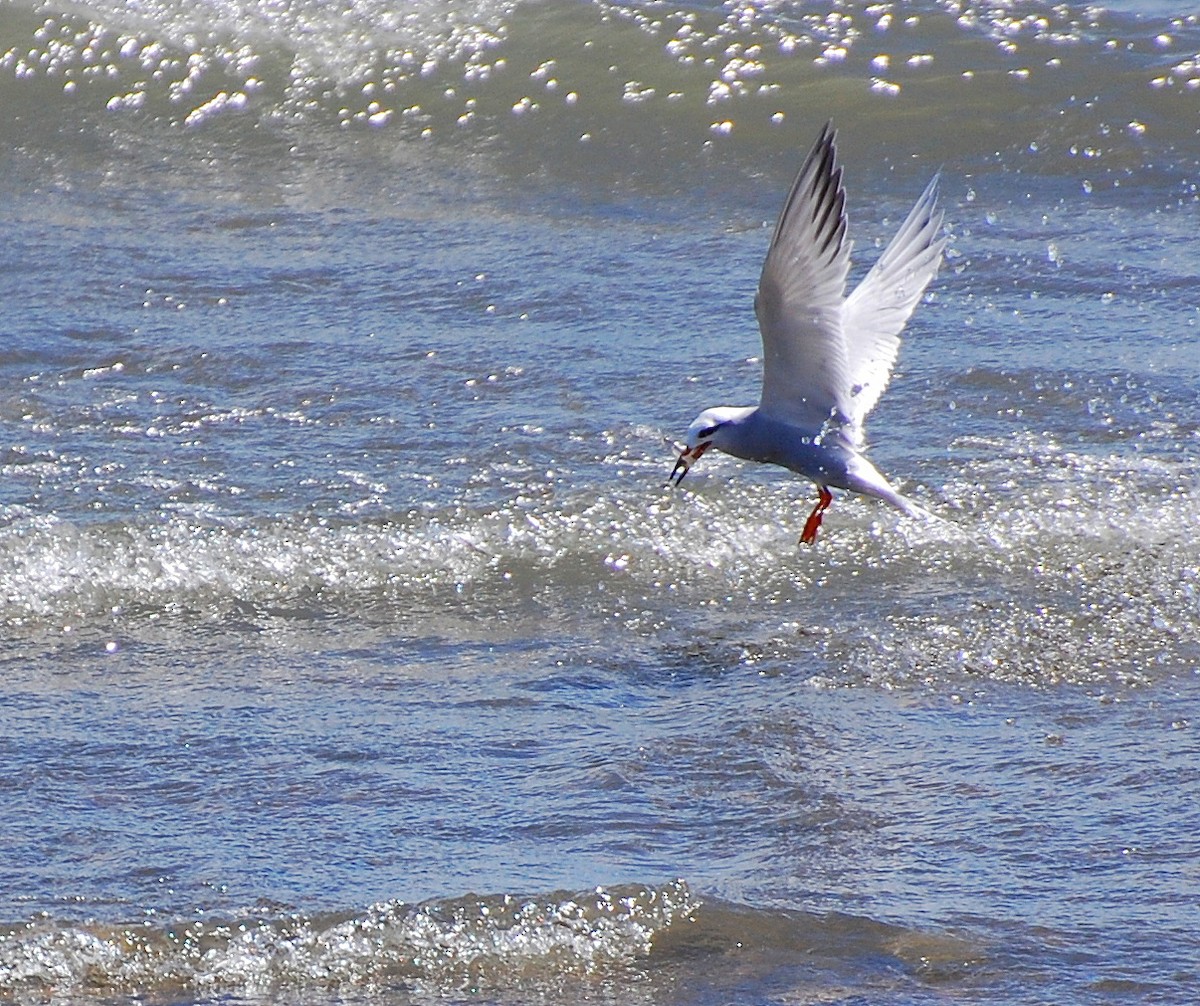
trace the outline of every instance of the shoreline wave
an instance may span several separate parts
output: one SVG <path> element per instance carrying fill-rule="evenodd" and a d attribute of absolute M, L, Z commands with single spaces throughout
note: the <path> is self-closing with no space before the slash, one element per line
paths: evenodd
<path fill-rule="evenodd" d="M 629 885 L 535 896 L 466 896 L 411 905 L 398 901 L 377 903 L 362 911 L 310 915 L 281 909 L 170 921 L 152 916 L 135 924 L 63 921 L 41 916 L 23 924 L 0 926 L 0 999 L 22 1000 L 45 994 L 87 1001 L 132 993 L 159 1001 L 222 999 L 232 994 L 254 999 L 325 994 L 438 996 L 462 991 L 487 996 L 578 996 L 580 984 L 598 990 L 618 976 L 670 989 L 673 974 L 684 969 L 690 987 L 724 982 L 728 965 L 786 973 L 796 984 L 828 983 L 831 974 L 937 984 L 969 979 L 985 965 L 981 947 L 962 937 L 914 930 L 839 913 L 820 914 L 732 905 L 697 896 L 682 880 L 660 885 Z"/>
<path fill-rule="evenodd" d="M 1124 686 L 1186 672 L 1198 655 L 1191 640 L 1200 621 L 1200 572 L 1190 551 L 1197 514 L 1194 470 L 1185 460 L 1066 449 L 1054 439 L 1030 434 L 1018 442 L 967 437 L 954 450 L 974 458 L 944 479 L 939 508 L 948 520 L 923 525 L 853 498 L 840 500 L 824 549 L 804 550 L 795 544 L 797 501 L 806 488 L 787 481 L 765 483 L 716 461 L 684 495 L 646 502 L 642 485 L 562 491 L 538 503 L 524 497 L 477 508 L 457 504 L 441 515 L 337 521 L 300 515 L 278 520 L 201 521 L 185 516 L 83 525 L 55 517 L 19 516 L 0 527 L 0 622 L 33 645 L 52 645 L 68 631 L 79 646 L 90 637 L 114 648 L 149 632 L 190 634 L 198 628 L 321 630 L 334 617 L 350 635 L 365 630 L 415 638 L 536 637 L 559 623 L 576 638 L 621 634 L 667 650 L 699 633 L 731 665 L 794 667 L 827 681 L 876 681 L 896 685 L 944 678 Z"/>
<path fill-rule="evenodd" d="M 94 0 L 69 6 L 7 7 L 0 13 L 0 91 L 7 109 L 0 131 L 55 130 L 59 117 L 89 115 L 97 125 L 146 121 L 169 124 L 174 136 L 219 122 L 250 143 L 263 125 L 284 130 L 313 123 L 473 153 L 500 152 L 513 170 L 548 170 L 582 178 L 630 159 L 661 177 L 690 159 L 699 168 L 717 157 L 750 155 L 781 170 L 820 120 L 854 120 L 860 124 L 842 152 L 852 162 L 867 145 L 891 150 L 893 166 L 931 149 L 944 164 L 984 171 L 998 166 L 1046 175 L 1087 173 L 1097 184 L 1122 180 L 1131 171 L 1164 171 L 1185 186 L 1194 162 L 1194 116 L 1200 105 L 1200 20 L 1193 15 L 1135 16 L 1037 0 L 1016 11 L 1006 4 L 968 8 L 935 0 L 909 5 L 854 3 L 815 9 L 801 5 L 694 7 L 672 11 L 609 3 L 396 5 L 384 0 L 359 0 L 336 10 L 320 3 L 277 5 L 248 0 L 228 5 L 215 25 L 207 6 L 191 0 L 166 0 L 137 8 Z"/>

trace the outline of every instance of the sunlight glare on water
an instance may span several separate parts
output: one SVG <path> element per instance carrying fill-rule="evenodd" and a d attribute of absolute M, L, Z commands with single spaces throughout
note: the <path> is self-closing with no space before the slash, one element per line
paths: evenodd
<path fill-rule="evenodd" d="M 0 7 L 2 209 L 0 387 L 0 791 L 7 829 L 0 870 L 0 999 L 434 1002 L 761 1002 L 1194 1003 L 1200 988 L 1194 923 L 1197 601 L 1197 266 L 1194 258 L 1200 23 L 1169 3 L 726 5 L 289 3 L 89 2 Z M 816 493 L 803 479 L 708 452 L 677 490 L 664 487 L 688 421 L 706 406 L 757 402 L 762 363 L 752 300 L 772 224 L 802 155 L 828 119 L 838 127 L 857 282 L 938 168 L 949 239 L 945 264 L 911 319 L 892 381 L 867 425 L 872 459 L 934 522 L 839 494 L 813 548 L 797 542 Z"/>

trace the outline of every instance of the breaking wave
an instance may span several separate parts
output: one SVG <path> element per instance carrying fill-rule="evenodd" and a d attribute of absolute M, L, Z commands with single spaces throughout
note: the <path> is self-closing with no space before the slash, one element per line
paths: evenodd
<path fill-rule="evenodd" d="M 1050 174 L 1088 169 L 1097 178 L 1120 178 L 1134 168 L 1178 173 L 1191 162 L 1200 98 L 1200 23 L 1194 14 L 1133 16 L 1090 5 L 1041 2 L 964 4 L 955 0 L 896 3 L 659 5 L 481 0 L 445 4 L 358 0 L 352 3 L 168 0 L 135 4 L 90 0 L 86 3 L 17 3 L 0 10 L 0 90 L 20 129 L 52 129 L 62 115 L 93 112 L 103 121 L 148 120 L 188 129 L 222 121 L 251 140 L 258 126 L 322 125 L 395 134 L 402 141 L 421 141 L 469 151 L 497 150 L 533 167 L 535 151 L 556 150 L 537 170 L 608 170 L 618 157 L 665 168 L 714 147 L 773 161 L 772 153 L 806 146 L 815 120 L 856 118 L 861 144 L 938 152 L 947 164 L 985 149 L 1007 167 Z"/>
<path fill-rule="evenodd" d="M 165 922 L 155 918 L 132 924 L 65 922 L 43 917 L 0 930 L 0 997 L 22 1001 L 49 993 L 59 997 L 135 995 L 164 999 L 224 1000 L 228 995 L 273 1001 L 320 992 L 369 999 L 400 995 L 420 1001 L 458 994 L 483 995 L 490 1001 L 525 1001 L 532 995 L 551 1001 L 577 1001 L 581 993 L 605 999 L 606 982 L 618 977 L 637 980 L 644 988 L 669 987 L 677 967 L 685 966 L 689 987 L 727 983 L 726 961 L 735 951 L 744 963 L 787 972 L 792 983 L 827 981 L 830 973 L 875 974 L 894 986 L 899 976 L 919 984 L 959 980 L 984 965 L 982 949 L 962 939 L 907 930 L 852 916 L 767 911 L 702 901 L 680 881 L 662 885 L 601 888 L 577 894 L 472 896 L 413 905 L 386 901 L 356 913 L 316 915 L 261 910 L 238 917 Z"/>

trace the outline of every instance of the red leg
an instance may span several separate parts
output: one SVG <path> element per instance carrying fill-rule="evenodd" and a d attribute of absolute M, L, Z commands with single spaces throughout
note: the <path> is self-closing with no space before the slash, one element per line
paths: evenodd
<path fill-rule="evenodd" d="M 807 518 L 801 538 L 801 544 L 812 544 L 815 540 L 822 522 L 823 514 L 833 500 L 832 494 L 823 486 L 819 486 L 819 500 Z"/>

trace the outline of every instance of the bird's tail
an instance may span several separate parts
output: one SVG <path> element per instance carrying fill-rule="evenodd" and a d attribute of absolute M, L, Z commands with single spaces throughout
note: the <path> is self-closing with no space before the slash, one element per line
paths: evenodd
<path fill-rule="evenodd" d="M 878 498 L 899 510 L 907 516 L 929 522 L 940 522 L 944 519 L 895 490 L 883 475 L 866 459 L 859 454 L 854 460 L 849 472 L 850 490 Z"/>
<path fill-rule="evenodd" d="M 945 519 L 901 494 L 893 490 L 890 496 L 881 497 L 908 516 L 928 522 L 944 522 Z"/>

